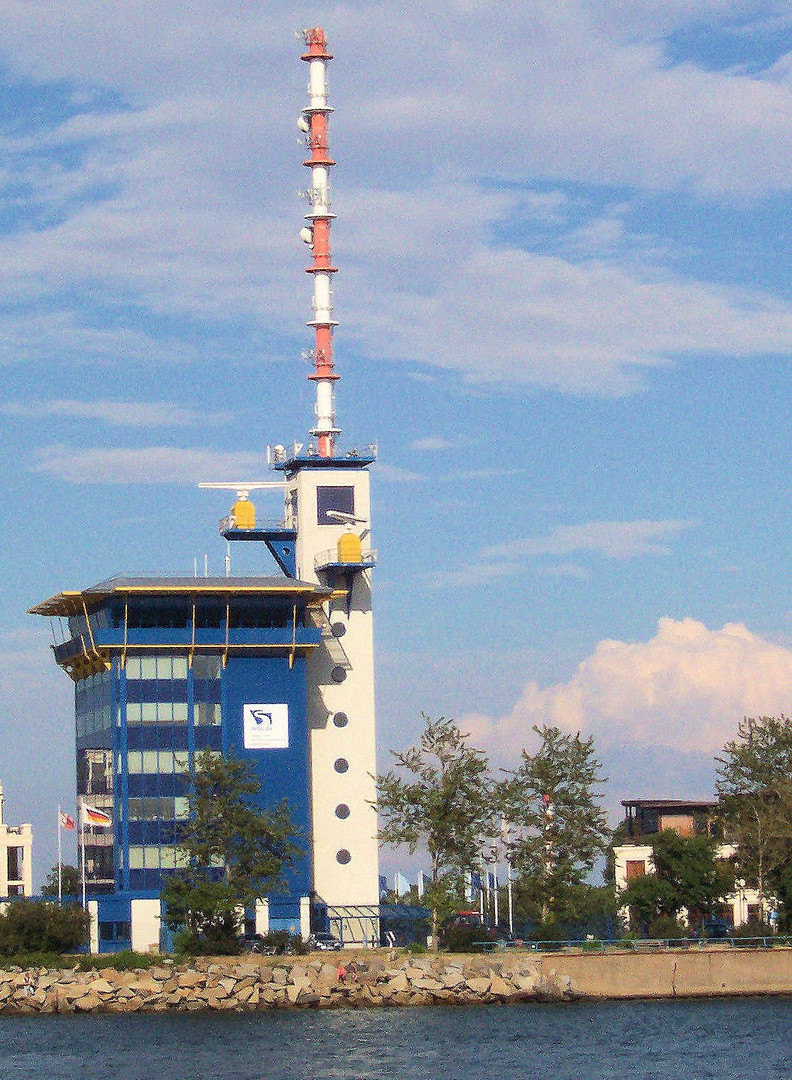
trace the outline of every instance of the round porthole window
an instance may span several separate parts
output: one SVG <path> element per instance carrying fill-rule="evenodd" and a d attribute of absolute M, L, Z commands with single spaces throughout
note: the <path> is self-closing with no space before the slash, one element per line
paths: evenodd
<path fill-rule="evenodd" d="M 347 819 L 350 815 L 350 809 L 348 805 L 344 804 L 339 804 L 335 809 L 335 813 L 336 817 L 342 820 Z"/>
<path fill-rule="evenodd" d="M 346 865 L 350 863 L 351 859 L 351 853 L 346 849 L 342 849 L 337 852 L 336 857 L 338 863 L 342 865 Z"/>
<path fill-rule="evenodd" d="M 339 638 L 343 637 L 347 630 L 346 624 L 340 621 L 337 621 L 331 624 L 331 630 L 334 637 Z"/>
<path fill-rule="evenodd" d="M 347 675 L 346 669 L 338 664 L 331 670 L 331 678 L 336 683 L 341 683 L 346 679 Z"/>
<path fill-rule="evenodd" d="M 347 772 L 349 768 L 349 764 L 347 760 L 343 758 L 338 758 L 334 763 L 334 768 L 336 772 L 342 774 Z"/>
<path fill-rule="evenodd" d="M 348 723 L 348 715 L 344 712 L 341 711 L 334 714 L 333 721 L 334 726 L 341 728 L 345 727 Z"/>

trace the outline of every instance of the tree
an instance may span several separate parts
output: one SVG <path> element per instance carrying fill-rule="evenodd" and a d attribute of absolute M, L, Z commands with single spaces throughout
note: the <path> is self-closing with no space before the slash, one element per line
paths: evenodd
<path fill-rule="evenodd" d="M 88 940 L 90 921 L 89 915 L 77 904 L 60 905 L 56 903 L 28 900 L 19 900 L 7 905 L 0 917 L 0 955 L 13 956 L 36 952 L 68 952 L 76 949 Z"/>
<path fill-rule="evenodd" d="M 231 753 L 223 758 L 206 750 L 196 756 L 196 772 L 189 804 L 189 817 L 181 832 L 180 845 L 186 865 L 170 877 L 162 893 L 166 903 L 166 926 L 182 932 L 181 945 L 188 951 L 216 952 L 235 951 L 240 911 L 275 889 L 287 889 L 282 879 L 283 869 L 292 863 L 301 848 L 298 842 L 299 835 L 285 801 L 273 810 L 263 810 L 251 803 L 262 788 L 251 766 Z"/>
<path fill-rule="evenodd" d="M 426 892 L 426 901 L 432 912 L 432 936 L 437 948 L 440 920 L 461 897 L 465 874 L 473 869 L 479 861 L 483 839 L 493 834 L 493 786 L 486 755 L 468 745 L 467 737 L 451 718 L 432 719 L 422 713 L 425 726 L 418 745 L 402 753 L 392 752 L 397 769 L 376 777 L 377 795 L 375 807 L 381 817 L 380 840 L 387 845 L 406 845 L 412 855 L 419 847 L 426 849 L 431 860 L 433 881 Z"/>
<path fill-rule="evenodd" d="M 80 892 L 80 880 L 78 867 L 69 865 L 61 865 L 61 895 L 66 896 L 78 896 Z M 41 895 L 55 897 L 59 896 L 58 875 L 58 868 L 56 864 L 49 872 L 41 888 Z"/>
<path fill-rule="evenodd" d="M 542 923 L 546 924 L 559 916 L 570 891 L 583 882 L 599 856 L 607 850 L 609 835 L 605 813 L 598 803 L 602 796 L 595 788 L 606 780 L 600 775 L 601 765 L 594 755 L 593 739 L 562 732 L 559 728 L 543 725 L 532 728 L 541 742 L 535 754 L 522 750 L 522 764 L 515 770 L 507 773 L 500 790 L 500 801 L 504 819 L 510 830 L 506 837 L 506 847 L 510 864 L 520 875 L 523 886 L 538 906 Z"/>
<path fill-rule="evenodd" d="M 705 835 L 683 836 L 670 828 L 651 837 L 654 872 L 636 878 L 620 895 L 620 902 L 630 909 L 633 924 L 637 928 L 649 925 L 661 918 L 675 920 L 682 909 L 687 911 L 689 925 L 695 925 L 714 913 L 734 888 L 735 874 L 734 867 L 730 860 L 719 857 L 719 844 L 715 838 Z"/>
<path fill-rule="evenodd" d="M 735 862 L 739 875 L 758 892 L 762 901 L 771 896 L 784 900 L 789 896 L 788 884 L 792 875 L 792 719 L 782 716 L 745 717 L 739 725 L 736 738 L 726 743 L 719 757 L 716 788 L 729 838 L 736 846 Z M 784 903 L 788 914 L 790 905 Z"/>

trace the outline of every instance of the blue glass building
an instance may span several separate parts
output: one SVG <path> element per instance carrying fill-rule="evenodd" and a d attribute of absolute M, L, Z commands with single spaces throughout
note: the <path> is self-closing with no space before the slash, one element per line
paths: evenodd
<path fill-rule="evenodd" d="M 60 620 L 62 641 L 53 647 L 56 661 L 74 680 L 78 798 L 110 815 L 112 828 L 86 828 L 85 863 L 87 892 L 98 899 L 99 949 L 103 951 L 131 946 L 132 900 L 158 898 L 165 878 L 179 866 L 178 830 L 187 813 L 190 779 L 198 751 L 233 752 L 250 763 L 262 785 L 259 805 L 272 808 L 286 798 L 306 846 L 288 875 L 288 893 L 269 898 L 269 928 L 299 927 L 312 891 L 310 759 L 306 659 L 322 642 L 317 611 L 333 591 L 322 585 L 284 578 L 115 578 L 81 591 L 60 593 L 30 610 Z"/>

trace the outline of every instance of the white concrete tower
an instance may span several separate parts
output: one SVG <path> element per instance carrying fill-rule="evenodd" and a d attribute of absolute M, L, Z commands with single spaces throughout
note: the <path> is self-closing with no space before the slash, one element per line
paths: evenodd
<path fill-rule="evenodd" d="M 333 366 L 332 335 L 335 327 L 330 300 L 331 261 L 328 168 L 334 164 L 329 156 L 326 66 L 331 58 L 323 29 L 305 30 L 306 53 L 301 58 L 309 64 L 309 103 L 298 121 L 312 154 L 305 164 L 311 168 L 309 226 L 301 233 L 313 252 L 313 319 L 307 324 L 315 328 L 315 370 L 310 377 L 317 385 L 316 422 L 311 432 L 318 442 L 277 465 L 286 475 L 286 526 L 296 530 L 296 578 L 331 585 L 336 592 L 328 607 L 322 647 L 309 656 L 309 716 L 311 740 L 314 882 L 317 897 L 330 905 L 373 905 L 379 902 L 378 848 L 374 810 L 376 759 L 371 572 L 375 562 L 370 542 L 371 523 L 368 468 L 375 456 L 352 452 L 336 457 L 336 426 L 333 387 L 338 377 Z"/>

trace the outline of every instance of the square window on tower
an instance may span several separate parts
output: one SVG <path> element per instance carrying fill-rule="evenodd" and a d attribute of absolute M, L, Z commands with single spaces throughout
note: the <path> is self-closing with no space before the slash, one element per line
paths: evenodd
<path fill-rule="evenodd" d="M 343 519 L 336 516 L 333 512 L 354 517 L 355 511 L 354 486 L 319 486 L 317 490 L 317 524 L 322 525 L 336 525 L 345 523 Z"/>

